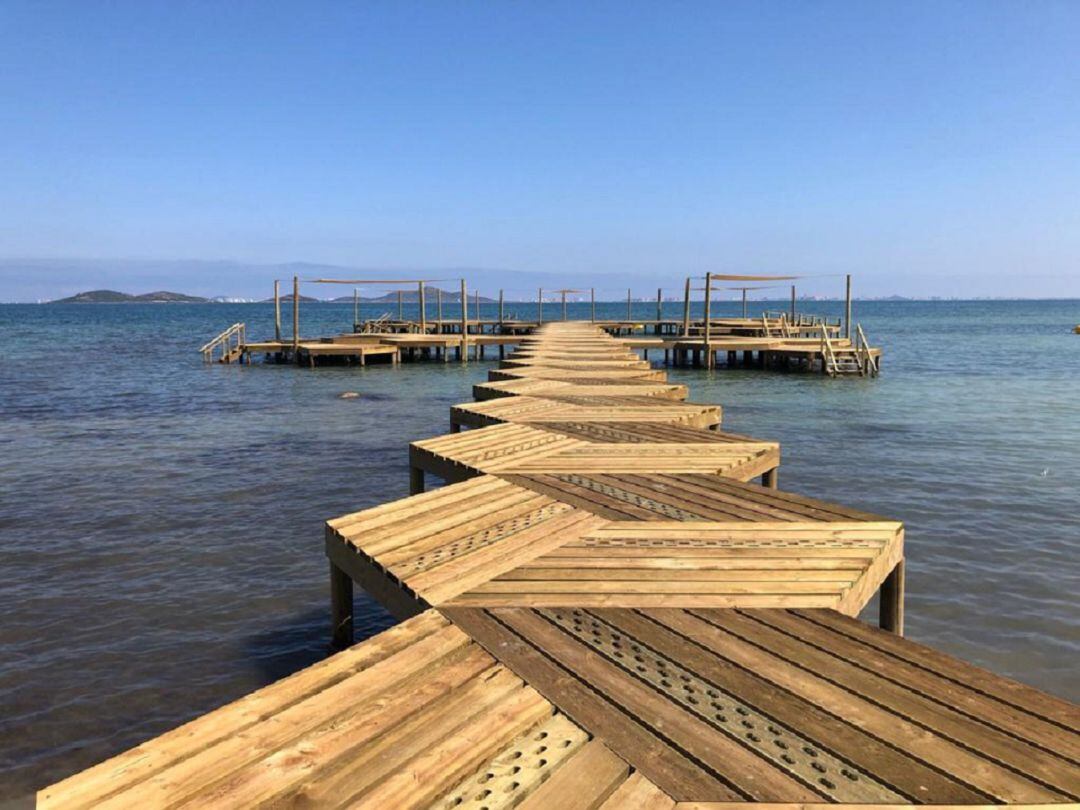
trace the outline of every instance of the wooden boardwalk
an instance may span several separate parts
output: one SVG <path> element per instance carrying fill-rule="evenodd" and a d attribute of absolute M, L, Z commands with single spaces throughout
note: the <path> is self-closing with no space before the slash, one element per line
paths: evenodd
<path fill-rule="evenodd" d="M 778 489 L 779 445 L 718 430 L 720 407 L 686 403 L 682 391 L 665 391 L 664 372 L 642 367 L 623 346 L 591 324 L 559 322 L 528 336 L 472 403 L 451 409 L 456 432 L 410 446 L 413 496 L 330 520 L 326 529 L 335 642 L 346 649 L 324 661 L 40 792 L 41 807 L 138 807 L 593 808 L 794 810 L 837 803 L 860 808 L 899 806 L 1075 805 L 1080 798 L 1080 708 L 903 638 L 904 529 L 897 521 Z M 385 633 L 351 646 L 354 583 L 403 621 Z M 856 618 L 878 593 L 880 629 Z M 427 473 L 448 483 L 423 493 Z"/>

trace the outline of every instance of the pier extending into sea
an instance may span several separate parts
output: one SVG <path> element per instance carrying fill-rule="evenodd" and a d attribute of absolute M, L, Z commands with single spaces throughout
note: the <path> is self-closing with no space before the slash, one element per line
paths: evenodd
<path fill-rule="evenodd" d="M 476 391 L 479 401 L 452 408 L 453 433 L 410 446 L 412 496 L 327 521 L 333 639 L 342 652 L 40 792 L 41 807 L 161 807 L 576 808 L 791 809 L 834 803 L 860 808 L 894 806 L 1074 805 L 1080 797 L 1080 707 L 904 638 L 904 527 L 899 521 L 780 489 L 777 443 L 722 431 L 720 405 L 692 403 L 656 369 L 638 360 L 631 345 L 590 322 L 541 325 Z M 391 630 L 352 644 L 353 589 L 358 585 L 403 621 Z M 876 623 L 859 618 L 877 596 Z M 428 492 L 429 477 L 446 483 Z"/>
<path fill-rule="evenodd" d="M 794 286 L 790 310 L 766 312 L 750 318 L 744 288 L 742 317 L 713 317 L 710 306 L 714 280 L 767 279 L 771 277 L 706 274 L 703 316 L 691 317 L 691 279 L 687 278 L 681 319 L 664 318 L 662 290 L 657 291 L 655 318 L 634 318 L 633 303 L 628 293 L 626 319 L 597 319 L 593 290 L 589 323 L 623 340 L 625 345 L 639 351 L 647 361 L 650 350 L 663 365 L 795 369 L 818 371 L 833 376 L 850 375 L 877 376 L 883 351 L 870 343 L 861 325 L 853 322 L 849 278 L 844 318 L 834 319 L 797 311 Z M 486 349 L 496 350 L 503 360 L 508 346 L 516 346 L 546 323 L 543 290 L 538 290 L 535 320 L 506 313 L 503 291 L 499 292 L 495 317 L 482 319 L 479 296 L 472 302 L 472 317 L 465 281 L 456 300 L 460 318 L 444 319 L 441 289 L 434 305 L 427 299 L 425 281 L 416 282 L 417 318 L 407 320 L 400 290 L 396 317 L 387 311 L 374 319 L 360 320 L 359 303 L 355 304 L 351 331 L 329 336 L 304 338 L 300 328 L 299 278 L 293 280 L 291 337 L 283 337 L 281 286 L 275 281 L 275 339 L 248 341 L 244 322 L 233 324 L 199 348 L 206 362 L 249 362 L 258 357 L 277 362 L 291 362 L 312 367 L 327 362 L 366 364 L 371 360 L 390 362 L 424 359 L 468 361 L 470 348 L 475 359 L 482 359 Z M 556 307 L 556 320 L 567 322 L 567 294 L 584 291 L 560 289 L 562 307 Z M 324 278 L 316 283 L 339 283 Z"/>

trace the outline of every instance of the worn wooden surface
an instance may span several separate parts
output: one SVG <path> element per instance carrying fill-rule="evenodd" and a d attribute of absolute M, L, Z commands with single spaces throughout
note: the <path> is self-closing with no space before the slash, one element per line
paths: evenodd
<path fill-rule="evenodd" d="M 505 608 L 488 610 L 450 609 L 445 614 L 576 722 L 671 797 L 679 801 L 791 803 L 919 804 L 1068 803 L 1080 796 L 1076 707 L 828 610 L 531 609 Z"/>
<path fill-rule="evenodd" d="M 641 790 L 642 776 L 631 781 L 629 766 L 463 633 L 431 610 L 363 643 L 39 792 L 40 808 L 291 807 L 440 808 L 509 808 L 536 799 L 545 808 L 547 799 L 570 790 L 581 807 L 597 807 L 617 790 Z"/>

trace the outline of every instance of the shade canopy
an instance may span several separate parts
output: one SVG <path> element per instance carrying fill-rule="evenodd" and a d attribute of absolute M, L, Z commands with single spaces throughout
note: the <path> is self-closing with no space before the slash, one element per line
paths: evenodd
<path fill-rule="evenodd" d="M 414 280 L 404 279 L 376 280 L 367 279 L 359 280 L 335 279 L 306 279 L 306 283 L 320 283 L 343 284 L 357 285 L 364 284 L 377 284 L 381 285 L 392 284 L 414 284 L 440 282 L 448 281 L 448 279 L 418 279 Z"/>
<path fill-rule="evenodd" d="M 721 281 L 768 281 L 791 280 L 800 278 L 800 276 L 794 275 L 741 275 L 710 273 L 712 280 Z"/>

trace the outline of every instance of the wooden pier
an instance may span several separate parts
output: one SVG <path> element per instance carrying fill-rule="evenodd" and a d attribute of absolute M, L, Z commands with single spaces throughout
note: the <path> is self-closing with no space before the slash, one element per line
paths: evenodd
<path fill-rule="evenodd" d="M 903 638 L 904 529 L 894 520 L 778 489 L 779 445 L 717 430 L 720 406 L 687 404 L 681 397 L 638 393 L 639 384 L 665 385 L 660 378 L 594 376 L 644 372 L 606 330 L 587 323 L 555 323 L 524 338 L 499 379 L 535 385 L 482 390 L 485 401 L 453 408 L 452 425 L 475 428 L 411 445 L 412 497 L 331 519 L 326 528 L 334 640 L 343 652 L 40 792 L 40 807 L 167 807 L 564 808 L 722 810 L 798 810 L 831 803 L 863 809 L 896 806 L 1075 805 L 1080 798 L 1080 707 Z M 401 620 L 398 626 L 354 646 L 352 642 L 353 587 L 357 584 Z M 877 593 L 879 628 L 857 619 Z M 424 493 L 425 475 L 439 476 L 447 485 Z M 593 393 L 598 379 L 612 380 L 607 397 Z"/>
<path fill-rule="evenodd" d="M 558 341 L 541 346 L 542 355 L 523 350 L 503 366 L 507 372 L 521 368 L 530 373 L 570 372 L 584 349 L 606 353 L 594 356 L 592 370 L 598 373 L 649 368 L 649 352 L 663 352 L 664 365 L 818 370 L 829 375 L 877 376 L 880 369 L 882 350 L 870 344 L 860 323 L 852 326 L 849 276 L 845 318 L 834 320 L 796 312 L 793 287 L 791 312 L 765 312 L 758 318 L 748 316 L 744 289 L 743 318 L 714 318 L 709 310 L 714 281 L 765 277 L 730 276 L 707 273 L 703 317 L 691 318 L 691 279 L 687 278 L 682 319 L 664 319 L 661 294 L 658 290 L 656 319 L 636 320 L 628 293 L 626 320 L 597 320 L 592 299 L 590 327 L 621 338 L 623 342 L 585 348 Z M 424 280 L 397 282 L 417 285 L 419 307 L 418 320 L 405 320 L 400 289 L 396 319 L 388 313 L 360 322 L 358 303 L 354 303 L 352 332 L 308 340 L 300 334 L 299 278 L 293 277 L 292 339 L 283 339 L 279 282 L 275 282 L 275 340 L 247 342 L 245 323 L 235 323 L 199 349 L 207 362 L 250 362 L 255 357 L 310 366 L 329 361 L 365 364 L 368 357 L 383 357 L 391 361 L 422 359 L 448 360 L 452 352 L 459 361 L 468 362 L 470 346 L 475 359 L 484 359 L 486 348 L 497 348 L 500 360 L 505 359 L 507 347 L 522 344 L 545 326 L 542 291 L 538 291 L 536 320 L 524 320 L 505 313 L 501 290 L 497 318 L 481 319 L 479 299 L 474 302 L 472 318 L 464 278 L 460 286 L 461 318 L 444 320 L 440 290 L 435 319 L 430 317 Z M 315 279 L 315 283 L 383 284 L 379 281 Z M 562 323 L 566 322 L 566 293 L 578 290 L 558 290 L 562 295 Z"/>

